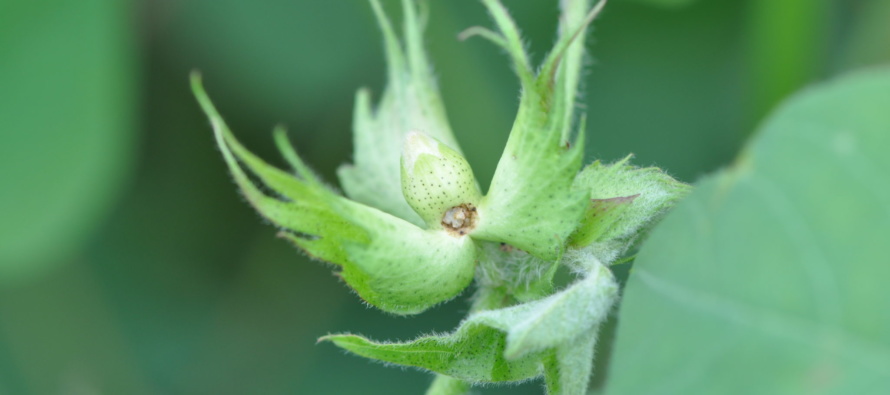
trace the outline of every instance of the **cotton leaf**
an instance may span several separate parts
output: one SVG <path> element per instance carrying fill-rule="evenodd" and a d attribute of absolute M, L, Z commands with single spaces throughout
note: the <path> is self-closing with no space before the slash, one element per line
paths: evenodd
<path fill-rule="evenodd" d="M 385 343 L 375 342 L 361 336 L 348 334 L 325 336 L 319 341 L 331 341 L 336 345 L 360 356 L 405 366 L 415 367 L 446 375 L 470 382 L 481 383 L 522 381 L 540 376 L 542 372 L 541 360 L 544 354 L 530 354 L 518 359 L 508 360 L 503 355 L 506 339 L 505 333 L 487 326 L 471 322 L 464 322 L 454 334 L 424 336 L 412 341 L 401 343 Z"/>
<path fill-rule="evenodd" d="M 544 358 L 555 352 L 561 356 L 559 348 L 582 341 L 578 339 L 595 335 L 596 325 L 605 318 L 617 294 L 617 284 L 608 269 L 601 266 L 601 270 L 592 273 L 567 289 L 543 299 L 506 308 L 483 311 L 470 315 L 453 334 L 424 336 L 412 341 L 400 343 L 387 343 L 375 342 L 360 336 L 348 334 L 326 336 L 321 338 L 358 355 L 395 364 L 420 368 L 472 382 L 506 382 L 526 380 L 541 375 Z"/>
<path fill-rule="evenodd" d="M 599 266 L 585 277 L 563 290 L 540 300 L 529 302 L 506 308 L 479 312 L 470 316 L 467 322 L 483 324 L 498 329 L 507 333 L 505 356 L 511 359 L 538 352 L 569 342 L 585 333 L 593 331 L 596 325 L 606 317 L 618 293 L 618 286 L 610 270 L 603 266 Z"/>
<path fill-rule="evenodd" d="M 890 388 L 890 270 L 887 249 L 890 232 L 890 154 L 890 68 L 884 66 L 853 72 L 807 88 L 783 102 L 763 123 L 732 166 L 700 181 L 695 191 L 660 223 L 642 248 L 626 283 L 605 394 L 885 394 Z"/>
<path fill-rule="evenodd" d="M 427 231 L 391 215 L 340 196 L 320 182 L 302 162 L 289 145 L 278 136 L 278 141 L 285 156 L 296 168 L 297 174 L 293 175 L 271 166 L 245 149 L 233 136 L 204 91 L 198 76 L 193 75 L 192 86 L 196 97 L 212 123 L 217 142 L 227 164 L 243 194 L 259 213 L 283 230 L 282 235 L 314 257 L 341 266 L 340 275 L 365 301 L 385 311 L 397 314 L 414 314 L 454 297 L 470 284 L 474 272 L 475 246 L 468 237 L 455 237 L 443 231 Z M 247 174 L 253 175 L 268 192 L 261 190 Z"/>

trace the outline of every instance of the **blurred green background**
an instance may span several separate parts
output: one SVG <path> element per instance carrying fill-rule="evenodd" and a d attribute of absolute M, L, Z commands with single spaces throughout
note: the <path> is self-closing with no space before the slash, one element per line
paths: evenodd
<path fill-rule="evenodd" d="M 336 165 L 351 160 L 351 101 L 358 86 L 382 91 L 384 70 L 381 41 L 368 4 L 361 0 L 130 0 L 1 0 L 0 5 L 0 394 L 421 394 L 431 377 L 425 373 L 387 368 L 314 341 L 326 333 L 352 331 L 377 339 L 407 339 L 426 332 L 451 330 L 466 312 L 468 292 L 449 304 L 412 318 L 392 317 L 368 308 L 331 274 L 332 268 L 302 257 L 241 200 L 214 145 L 209 126 L 188 90 L 187 75 L 192 68 L 202 70 L 207 88 L 240 140 L 278 165 L 270 133 L 274 123 L 285 122 L 303 157 L 333 183 Z M 890 0 L 613 0 L 594 27 L 584 101 L 588 114 L 588 159 L 615 160 L 632 151 L 638 164 L 660 166 L 689 183 L 733 160 L 749 133 L 778 101 L 801 87 L 857 67 L 890 61 Z M 491 178 L 517 105 L 518 86 L 502 53 L 483 40 L 456 41 L 457 33 L 471 25 L 491 25 L 482 6 L 475 0 L 433 0 L 427 41 L 455 133 L 483 185 Z M 554 41 L 558 1 L 504 0 L 523 29 L 532 53 L 540 58 Z M 486 390 L 482 393 L 541 393 L 540 383 Z M 398 1 L 390 0 L 384 5 L 398 19 Z"/>

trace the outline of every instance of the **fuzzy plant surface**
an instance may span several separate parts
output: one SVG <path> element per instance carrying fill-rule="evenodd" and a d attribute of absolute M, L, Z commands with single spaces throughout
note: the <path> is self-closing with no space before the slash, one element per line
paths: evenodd
<path fill-rule="evenodd" d="M 206 95 L 199 74 L 192 75 L 192 89 L 212 124 L 217 143 L 242 194 L 260 214 L 281 229 L 281 235 L 311 257 L 337 266 L 339 276 L 365 302 L 390 314 L 412 315 L 452 299 L 472 285 L 476 292 L 468 316 L 449 334 L 423 336 L 407 341 L 375 341 L 356 334 L 335 334 L 320 338 L 358 355 L 397 365 L 420 368 L 436 374 L 428 394 L 465 394 L 474 385 L 520 382 L 542 378 L 548 394 L 585 394 L 591 377 L 598 331 L 616 303 L 620 289 L 610 268 L 634 249 L 650 226 L 691 189 L 656 168 L 636 168 L 629 157 L 611 165 L 596 161 L 583 167 L 584 117 L 576 106 L 588 27 L 602 9 L 606 1 L 562 0 L 558 39 L 541 64 L 534 66 L 524 48 L 519 29 L 499 0 L 482 0 L 496 28 L 470 27 L 461 36 L 485 38 L 505 51 L 522 86 L 518 111 L 488 191 L 483 192 L 451 131 L 423 43 L 424 22 L 429 19 L 425 1 L 402 0 L 403 24 L 400 36 L 377 0 L 369 1 L 383 33 L 389 82 L 375 106 L 367 89 L 357 92 L 353 123 L 355 146 L 353 161 L 337 170 L 342 193 L 319 178 L 299 157 L 281 128 L 273 133 L 276 143 L 293 170 L 276 169 L 240 144 Z M 565 287 L 554 286 L 554 275 L 562 266 L 575 277 Z"/>

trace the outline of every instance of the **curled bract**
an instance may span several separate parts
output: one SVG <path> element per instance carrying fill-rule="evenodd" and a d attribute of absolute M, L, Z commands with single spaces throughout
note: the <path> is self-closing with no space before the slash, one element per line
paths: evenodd
<path fill-rule="evenodd" d="M 204 91 L 199 75 L 192 74 L 192 87 L 202 108 L 210 119 L 218 145 L 235 180 L 245 197 L 260 214 L 282 229 L 282 235 L 313 257 L 341 266 L 340 276 L 367 302 L 385 311 L 397 314 L 414 314 L 454 297 L 470 284 L 474 273 L 475 247 L 468 238 L 455 238 L 443 229 L 427 230 L 375 208 L 344 198 L 323 184 L 300 159 L 288 143 L 282 130 L 275 132 L 279 147 L 297 173 L 291 174 L 270 165 L 244 148 L 233 136 Z M 262 190 L 249 178 L 249 173 L 266 188 Z"/>
<path fill-rule="evenodd" d="M 658 169 L 630 167 L 626 159 L 610 166 L 596 162 L 580 171 L 584 152 L 584 117 L 578 115 L 576 103 L 587 27 L 606 3 L 602 0 L 592 7 L 590 0 L 563 0 L 558 40 L 539 66 L 533 68 L 516 25 L 499 0 L 481 0 L 494 19 L 498 29 L 470 28 L 463 37 L 478 35 L 503 48 L 510 57 L 522 87 L 518 112 L 487 193 L 483 194 L 450 129 L 422 42 L 425 1 L 403 0 L 403 40 L 398 39 L 378 0 L 369 0 L 383 32 L 388 68 L 388 83 L 375 106 L 367 89 L 358 92 L 353 120 L 355 151 L 352 163 L 337 170 L 346 198 L 322 182 L 301 160 L 281 130 L 275 132 L 276 143 L 295 173 L 284 172 L 252 154 L 235 139 L 207 96 L 196 73 L 192 78 L 192 88 L 213 126 L 216 141 L 240 190 L 255 209 L 282 230 L 281 234 L 312 257 L 340 266 L 339 276 L 366 302 L 392 314 L 414 314 L 459 295 L 476 277 L 478 290 L 470 315 L 452 334 L 424 336 L 408 343 L 376 343 L 356 335 L 334 335 L 323 338 L 357 354 L 397 364 L 422 368 L 468 382 L 518 382 L 543 375 L 550 394 L 573 394 L 586 392 L 598 330 L 618 296 L 618 284 L 608 266 L 634 246 L 646 229 L 689 189 Z M 558 267 L 568 265 L 579 278 L 563 289 L 553 286 Z"/>

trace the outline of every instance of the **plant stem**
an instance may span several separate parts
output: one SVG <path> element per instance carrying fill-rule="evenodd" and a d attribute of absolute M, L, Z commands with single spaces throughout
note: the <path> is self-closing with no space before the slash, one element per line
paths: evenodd
<path fill-rule="evenodd" d="M 551 356 L 544 360 L 544 376 L 547 395 L 573 395 L 586 393 L 592 374 L 594 355 L 599 326 L 592 328 L 591 334 L 583 335 L 567 344 L 561 345 L 554 349 Z"/>
<path fill-rule="evenodd" d="M 481 288 L 477 290 L 470 308 L 470 314 L 482 311 L 496 309 L 508 306 L 511 299 L 507 294 L 506 290 L 502 288 Z"/>
<path fill-rule="evenodd" d="M 480 288 L 474 297 L 470 310 L 470 314 L 480 311 L 494 309 L 507 306 L 509 299 L 507 296 L 506 291 L 502 289 Z M 426 395 L 465 395 L 469 392 L 471 385 L 464 381 L 445 375 L 437 374 L 435 378 L 426 392 Z"/>
<path fill-rule="evenodd" d="M 468 393 L 470 388 L 470 384 L 461 380 L 448 376 L 437 374 L 431 385 L 426 391 L 426 395 L 464 395 Z"/>
<path fill-rule="evenodd" d="M 753 98 L 749 106 L 749 120 L 761 120 L 779 101 L 802 86 L 813 81 L 823 73 L 826 65 L 826 39 L 833 9 L 831 0 L 791 0 L 785 1 L 757 0 L 750 2 L 748 21 L 749 70 L 751 79 L 749 96 Z M 745 131 L 752 130 L 744 127 Z"/>

